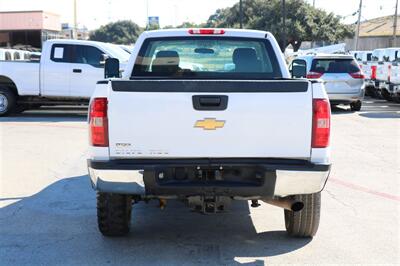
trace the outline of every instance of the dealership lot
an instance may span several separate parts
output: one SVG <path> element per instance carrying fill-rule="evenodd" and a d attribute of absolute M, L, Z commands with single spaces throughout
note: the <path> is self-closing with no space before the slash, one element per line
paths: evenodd
<path fill-rule="evenodd" d="M 97 230 L 95 202 L 95 194 L 90 187 L 86 171 L 87 134 L 85 109 L 49 108 L 26 112 L 20 115 L 0 119 L 0 260 L 2 265 L 41 264 L 99 265 L 117 263 L 173 265 L 180 264 L 249 264 L 253 265 L 289 263 L 400 263 L 400 183 L 400 105 L 387 102 L 383 100 L 366 99 L 361 112 L 352 112 L 340 107 L 334 108 L 332 122 L 332 144 L 333 170 L 323 195 L 322 217 L 319 231 L 314 239 L 292 239 L 287 236 L 284 227 L 282 210 L 264 203 L 258 208 L 252 208 L 245 202 L 235 202 L 230 212 L 216 215 L 203 215 L 189 212 L 180 202 L 168 202 L 165 210 L 159 210 L 157 202 L 141 203 L 133 207 L 131 234 L 126 238 L 105 239 Z"/>

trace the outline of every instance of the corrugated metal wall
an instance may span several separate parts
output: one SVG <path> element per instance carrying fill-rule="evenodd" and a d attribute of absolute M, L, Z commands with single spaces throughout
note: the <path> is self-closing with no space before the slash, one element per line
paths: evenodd
<path fill-rule="evenodd" d="M 380 48 L 396 47 L 400 47 L 400 36 L 397 37 L 397 43 L 393 45 L 392 36 L 387 36 L 385 37 L 360 37 L 357 50 L 372 50 Z M 354 44 L 355 40 L 353 39 L 347 39 L 345 40 L 346 46 L 346 50 L 354 50 Z"/>

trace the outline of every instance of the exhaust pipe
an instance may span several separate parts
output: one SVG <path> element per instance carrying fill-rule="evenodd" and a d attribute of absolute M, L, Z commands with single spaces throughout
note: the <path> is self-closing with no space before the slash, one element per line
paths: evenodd
<path fill-rule="evenodd" d="M 281 198 L 263 199 L 262 201 L 269 204 L 289 210 L 295 212 L 301 211 L 303 209 L 304 205 L 304 203 L 300 201 L 293 199 L 289 197 L 283 197 L 285 198 Z"/>

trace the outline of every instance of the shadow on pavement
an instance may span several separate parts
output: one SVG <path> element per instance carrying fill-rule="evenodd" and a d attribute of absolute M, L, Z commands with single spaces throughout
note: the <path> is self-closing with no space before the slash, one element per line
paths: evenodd
<path fill-rule="evenodd" d="M 359 115 L 363 117 L 370 118 L 400 118 L 400 112 L 367 112 L 365 113 L 360 113 Z"/>
<path fill-rule="evenodd" d="M 339 115 L 352 114 L 356 113 L 363 117 L 372 118 L 398 118 L 400 114 L 400 104 L 398 104 L 384 100 L 367 97 L 363 102 L 361 111 L 355 112 L 350 110 L 350 108 L 348 105 L 344 105 L 332 106 L 331 109 L 332 115 Z"/>
<path fill-rule="evenodd" d="M 41 107 L 40 109 L 30 110 L 23 112 L 19 114 L 14 114 L 7 117 L 0 117 L 0 123 L 3 122 L 75 122 L 86 121 L 87 117 L 87 108 L 79 107 L 75 108 L 67 107 Z"/>
<path fill-rule="evenodd" d="M 267 257 L 291 252 L 308 244 L 312 239 L 296 239 L 288 237 L 285 231 L 270 231 L 257 233 L 252 222 L 247 202 L 235 202 L 230 212 L 213 215 L 203 215 L 191 212 L 181 202 L 169 201 L 166 210 L 160 210 L 155 202 L 135 204 L 132 213 L 131 233 L 128 237 L 118 238 L 105 238 L 97 231 L 95 201 L 95 193 L 91 190 L 87 175 L 59 180 L 35 195 L 23 199 L 0 209 L 0 258 L 2 265 L 39 264 L 117 264 L 126 263 L 144 265 L 153 264 L 166 265 L 189 264 L 237 264 L 236 257 Z M 244 264 L 262 265 L 264 261 L 255 259 Z"/>

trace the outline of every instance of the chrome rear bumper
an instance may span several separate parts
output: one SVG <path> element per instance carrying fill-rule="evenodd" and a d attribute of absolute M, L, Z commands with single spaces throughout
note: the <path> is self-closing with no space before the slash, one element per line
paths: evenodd
<path fill-rule="evenodd" d="M 304 165 L 287 165 L 271 163 L 265 164 L 265 180 L 261 186 L 257 188 L 252 187 L 218 183 L 216 186 L 207 186 L 191 183 L 181 186 L 174 185 L 172 186 L 164 186 L 159 184 L 157 170 L 153 169 L 161 169 L 159 162 L 155 163 L 154 167 L 148 164 L 141 166 L 136 164 L 132 165 L 128 164 L 118 164 L 107 162 L 98 162 L 89 160 L 88 165 L 89 175 L 94 189 L 98 191 L 104 192 L 126 194 L 132 194 L 144 196 L 157 196 L 158 192 L 164 196 L 184 195 L 202 193 L 203 190 L 212 191 L 217 195 L 225 192 L 231 196 L 243 196 L 256 198 L 263 196 L 284 196 L 300 194 L 309 194 L 319 192 L 323 189 L 327 181 L 330 170 L 330 165 L 303 164 Z M 260 167 L 260 163 L 256 162 L 253 167 Z M 227 164 L 220 163 L 222 167 L 226 167 Z M 151 174 L 144 174 L 145 170 Z M 245 167 L 250 167 L 247 162 Z M 193 165 L 197 167 L 198 163 Z"/>

